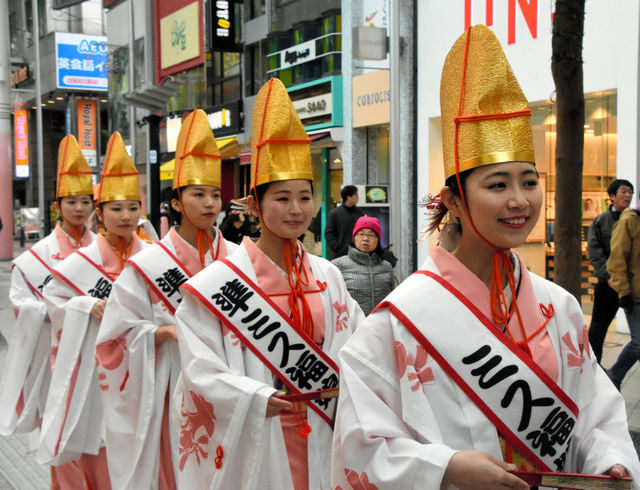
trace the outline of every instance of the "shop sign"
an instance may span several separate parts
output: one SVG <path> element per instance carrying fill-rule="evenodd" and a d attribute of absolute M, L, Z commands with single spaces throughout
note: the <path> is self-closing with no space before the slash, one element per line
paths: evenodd
<path fill-rule="evenodd" d="M 28 115 L 27 110 L 15 110 L 14 117 L 15 139 L 15 154 L 16 162 L 15 177 L 29 177 L 29 160 L 28 137 Z"/>
<path fill-rule="evenodd" d="M 517 22 L 516 15 L 516 3 L 517 3 L 533 39 L 537 39 L 538 35 L 538 0 L 511 0 L 507 0 L 508 44 L 516 44 L 516 26 Z M 491 28 L 494 24 L 494 6 L 495 0 L 483 0 L 485 7 L 485 25 Z M 465 0 L 465 7 L 464 11 L 465 21 L 465 31 L 472 25 L 472 6 L 473 0 Z M 505 7 L 505 2 L 499 2 L 499 7 L 503 12 Z"/>
<path fill-rule="evenodd" d="M 332 114 L 332 94 L 330 93 L 320 95 L 293 101 L 292 102 L 301 120 L 323 116 Z"/>
<path fill-rule="evenodd" d="M 58 88 L 88 89 L 105 92 L 108 88 L 108 50 L 106 36 L 92 36 L 80 34 L 60 33 L 55 33 L 57 85 Z"/>
<path fill-rule="evenodd" d="M 18 87 L 22 83 L 29 79 L 29 69 L 27 65 L 21 65 L 23 66 L 18 66 L 13 69 L 11 75 L 11 86 L 14 88 Z"/>
<path fill-rule="evenodd" d="M 205 109 L 210 126 L 216 136 L 221 136 L 236 133 L 241 131 L 240 119 L 239 115 L 241 111 L 241 102 L 234 102 Z"/>
<path fill-rule="evenodd" d="M 380 70 L 375 72 L 363 75 L 357 76 L 353 78 L 353 127 L 358 127 L 385 124 L 390 123 L 390 82 L 388 70 Z"/>
<path fill-rule="evenodd" d="M 97 167 L 97 104 L 95 99 L 78 99 L 76 107 L 77 111 L 78 131 L 78 142 L 82 153 L 90 167 Z"/>
<path fill-rule="evenodd" d="M 217 0 L 212 2 L 211 43 L 211 49 L 215 51 L 234 52 L 238 52 L 238 47 L 236 43 L 235 22 L 235 1 Z"/>
<path fill-rule="evenodd" d="M 164 70 L 168 68 L 200 56 L 201 39 L 200 32 L 200 3 L 196 1 L 160 19 L 161 61 L 161 68 Z"/>
<path fill-rule="evenodd" d="M 154 50 L 155 80 L 156 85 L 160 85 L 166 77 L 181 72 L 200 66 L 205 63 L 204 12 L 203 0 L 174 0 L 168 1 L 154 0 L 154 37 L 156 49 Z"/>
<path fill-rule="evenodd" d="M 316 58 L 316 52 L 315 48 L 316 44 L 316 40 L 311 40 L 306 42 L 296 45 L 279 52 L 280 60 L 280 66 L 282 69 L 287 68 L 313 60 Z"/>

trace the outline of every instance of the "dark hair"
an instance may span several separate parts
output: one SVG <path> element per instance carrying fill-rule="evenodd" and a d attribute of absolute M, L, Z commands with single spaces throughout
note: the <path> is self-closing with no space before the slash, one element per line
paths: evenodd
<path fill-rule="evenodd" d="M 626 186 L 630 187 L 632 191 L 634 191 L 634 187 L 633 187 L 632 183 L 627 180 L 623 179 L 615 179 L 608 187 L 607 192 L 609 196 L 612 195 L 616 195 L 618 190 L 622 186 Z"/>
<path fill-rule="evenodd" d="M 279 181 L 273 181 L 275 182 L 270 182 L 259 185 L 250 191 L 250 194 L 254 196 L 259 203 L 261 203 L 263 199 L 266 192 L 270 186 L 272 184 Z M 311 192 L 313 195 L 313 182 L 309 180 L 308 181 L 311 187 Z"/>
<path fill-rule="evenodd" d="M 462 193 L 458 184 L 458 180 L 455 174 L 446 179 L 445 186 L 449 188 L 453 195 L 460 198 L 465 191 L 465 184 L 468 177 L 474 169 L 470 169 L 462 172 L 459 174 L 460 184 L 462 188 Z M 447 213 L 448 209 L 444 203 L 445 202 L 440 202 L 436 210 L 429 218 L 427 233 L 430 234 L 437 229 Z"/>
<path fill-rule="evenodd" d="M 169 208 L 170 222 L 180 225 L 181 223 L 182 214 L 179 211 L 175 210 L 171 204 L 171 201 L 174 199 L 180 201 L 180 197 L 185 190 L 189 186 L 185 185 L 177 189 L 172 189 L 171 194 L 169 200 Z"/>
<path fill-rule="evenodd" d="M 350 197 L 358 193 L 358 190 L 356 186 L 352 185 L 347 185 L 342 188 L 341 192 L 342 202 L 344 203 L 348 197 Z"/>

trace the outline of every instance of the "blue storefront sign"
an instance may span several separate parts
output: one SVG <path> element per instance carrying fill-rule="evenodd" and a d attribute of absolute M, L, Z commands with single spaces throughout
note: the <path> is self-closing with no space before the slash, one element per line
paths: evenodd
<path fill-rule="evenodd" d="M 108 55 L 107 38 L 103 36 L 94 36 L 65 33 L 56 33 L 57 88 L 82 89 L 87 89 L 105 92 L 108 88 Z"/>

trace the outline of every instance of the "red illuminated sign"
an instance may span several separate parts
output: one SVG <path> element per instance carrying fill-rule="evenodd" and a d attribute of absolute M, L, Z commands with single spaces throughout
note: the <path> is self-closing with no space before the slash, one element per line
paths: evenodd
<path fill-rule="evenodd" d="M 516 44 L 516 1 L 524 18 L 533 39 L 538 38 L 538 0 L 508 0 L 508 45 Z M 485 16 L 486 18 L 485 25 L 489 27 L 493 26 L 494 22 L 494 0 L 485 0 Z M 472 0 L 465 0 L 465 30 L 471 26 L 472 10 Z"/>
<path fill-rule="evenodd" d="M 14 117 L 15 139 L 15 148 L 16 168 L 15 173 L 16 177 L 29 177 L 29 160 L 28 137 L 28 115 L 27 110 L 15 110 Z"/>

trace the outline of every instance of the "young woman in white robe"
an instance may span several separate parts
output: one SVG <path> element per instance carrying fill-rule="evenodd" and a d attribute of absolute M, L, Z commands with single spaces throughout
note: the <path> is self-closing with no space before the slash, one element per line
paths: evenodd
<path fill-rule="evenodd" d="M 51 361 L 53 372 L 42 425 L 38 459 L 42 463 L 57 465 L 76 460 L 80 461 L 88 489 L 110 489 L 103 437 L 103 412 L 95 360 L 95 342 L 112 284 L 121 272 L 127 259 L 147 246 L 135 233 L 141 212 L 137 176 L 133 163 L 128 156 L 120 134 L 115 132 L 109 141 L 102 179 L 98 215 L 106 230 L 104 235 L 99 235 L 92 244 L 75 252 L 53 270 L 53 278 L 44 289 L 44 297 L 49 309 L 53 327 Z M 94 286 L 90 289 L 84 284 L 88 281 Z"/>
<path fill-rule="evenodd" d="M 292 403 L 286 400 L 287 389 L 296 390 L 296 384 L 275 374 L 266 364 L 274 362 L 268 353 L 280 355 L 285 345 L 293 347 L 290 333 L 283 334 L 267 348 L 261 349 L 220 318 L 207 299 L 212 291 L 229 288 L 240 278 L 255 290 L 242 296 L 261 296 L 281 317 L 269 327 L 291 324 L 290 332 L 295 332 L 316 350 L 317 358 L 335 359 L 339 350 L 363 318 L 360 308 L 349 295 L 338 269 L 328 261 L 308 254 L 297 238 L 307 229 L 313 214 L 310 156 L 308 140 L 284 87 L 279 81 L 273 79 L 259 92 L 254 109 L 254 156 L 252 160 L 252 194 L 246 199 L 250 211 L 261 218 L 261 235 L 256 244 L 246 237 L 237 251 L 225 260 L 217 261 L 183 285 L 183 300 L 176 313 L 182 372 L 175 399 L 180 418 L 181 435 L 180 488 L 227 488 L 330 489 L 332 419 L 308 403 Z M 256 146 L 276 156 L 275 147 L 299 146 L 292 150 L 293 158 L 281 153 L 277 161 L 257 155 Z M 218 279 L 234 268 L 233 280 Z M 333 384 L 325 383 L 324 388 L 336 388 L 337 375 Z M 284 126 L 277 132 L 273 126 L 279 122 Z M 269 138 L 278 139 L 278 144 L 268 143 Z M 303 349 L 300 341 L 295 347 Z"/>
<path fill-rule="evenodd" d="M 28 443 L 36 448 L 51 376 L 49 357 L 51 342 L 51 323 L 41 291 L 51 278 L 51 270 L 76 250 L 89 245 L 95 237 L 86 224 L 93 207 L 91 196 L 91 170 L 83 156 L 74 135 L 67 135 L 61 142 L 59 148 L 55 206 L 60 215 L 60 221 L 49 236 L 40 241 L 14 261 L 9 297 L 14 307 L 16 321 L 0 388 L 0 433 L 7 436 L 15 432 L 31 432 Z M 61 466 L 51 468 L 51 488 L 71 488 L 82 475 L 80 466 L 72 462 Z"/>
<path fill-rule="evenodd" d="M 184 120 L 177 145 L 182 154 L 197 150 L 200 156 L 179 158 L 174 175 L 174 190 L 170 204 L 173 217 L 180 225 L 173 227 L 163 239 L 132 258 L 114 284 L 98 334 L 96 352 L 105 417 L 107 456 L 112 487 L 122 489 L 176 489 L 180 441 L 176 417 L 170 416 L 170 401 L 180 374 L 180 363 L 174 314 L 180 300 L 179 285 L 219 259 L 228 256 L 237 246 L 224 240 L 220 232 L 214 225 L 221 209 L 220 180 L 220 153 L 205 113 L 199 109 Z M 192 123 L 204 130 L 199 132 L 190 127 Z M 181 186 L 180 182 L 191 182 Z"/>
<path fill-rule="evenodd" d="M 342 373 L 334 442 L 332 481 L 334 488 L 459 488 L 463 489 L 530 488 L 514 471 L 552 471 L 634 478 L 634 488 L 640 488 L 640 465 L 628 431 L 623 399 L 598 365 L 588 343 L 586 324 L 579 304 L 567 291 L 529 272 L 513 249 L 522 245 L 538 220 L 543 200 L 534 161 L 527 104 L 494 35 L 485 26 L 475 26 L 453 48 L 443 71 L 442 95 L 446 182 L 432 227 L 437 227 L 447 211 L 462 231 L 452 253 L 434 246 L 425 265 L 398 287 L 360 327 L 340 353 Z M 466 68 L 463 103 L 458 102 L 462 66 Z M 571 411 L 551 410 L 558 398 Z M 470 118 L 457 127 L 454 119 Z M 500 352 L 487 362 L 488 352 Z M 491 137 L 483 139 L 483 131 L 491 132 Z M 492 71 L 492 62 L 501 66 Z"/>

